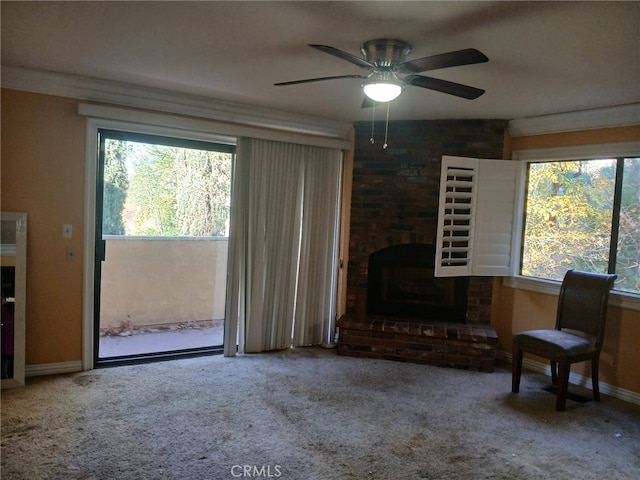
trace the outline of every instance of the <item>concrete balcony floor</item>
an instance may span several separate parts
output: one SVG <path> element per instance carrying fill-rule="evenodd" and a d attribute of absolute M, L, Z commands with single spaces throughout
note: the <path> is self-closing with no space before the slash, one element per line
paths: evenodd
<path fill-rule="evenodd" d="M 195 324 L 187 323 L 164 325 L 160 327 L 134 328 L 124 328 L 118 332 L 111 331 L 100 335 L 99 358 L 107 358 L 128 355 L 132 355 L 171 351 L 202 347 L 219 346 L 223 345 L 224 333 L 223 320 Z"/>

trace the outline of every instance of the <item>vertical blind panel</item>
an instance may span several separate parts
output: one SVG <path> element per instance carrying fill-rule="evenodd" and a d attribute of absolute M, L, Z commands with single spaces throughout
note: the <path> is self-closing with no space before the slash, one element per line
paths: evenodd
<path fill-rule="evenodd" d="M 247 230 L 249 214 L 248 198 L 250 173 L 249 168 L 249 162 L 244 160 L 249 156 L 251 145 L 250 140 L 243 138 L 239 138 L 237 143 L 236 156 L 233 169 L 230 224 L 227 289 L 227 299 L 225 309 L 224 342 L 224 356 L 236 356 L 236 345 L 239 353 L 244 353 L 244 321 L 249 302 L 248 297 L 251 293 L 245 287 L 246 279 L 252 277 L 247 262 L 247 253 L 249 249 Z"/>
<path fill-rule="evenodd" d="M 270 185 L 274 185 L 275 202 L 269 203 L 268 217 L 270 221 L 267 227 L 266 237 L 271 240 L 265 254 L 268 260 L 272 260 L 273 264 L 268 267 L 269 276 L 265 296 L 274 300 L 272 308 L 266 312 L 268 322 L 266 328 L 271 330 L 270 342 L 264 344 L 264 349 L 269 350 L 287 348 L 291 345 L 291 335 L 296 293 L 297 260 L 299 255 L 299 233 L 300 223 L 299 214 L 301 190 L 302 161 L 303 157 L 302 146 L 282 144 L 274 156 L 283 156 L 273 163 L 270 173 Z"/>
<path fill-rule="evenodd" d="M 252 259 L 253 274 L 251 315 L 246 319 L 248 336 L 246 348 L 248 352 L 288 348 L 290 344 L 295 300 L 295 286 L 299 238 L 295 235 L 300 226 L 296 215 L 300 187 L 301 163 L 301 146 L 254 139 L 252 155 L 252 204 L 255 211 L 253 237 L 256 241 Z"/>
<path fill-rule="evenodd" d="M 237 173 L 243 174 L 234 184 L 234 206 L 236 210 L 232 211 L 232 238 L 230 244 L 230 285 L 231 299 L 228 311 L 231 318 L 236 318 L 244 330 L 239 350 L 243 352 L 255 352 L 288 348 L 292 345 L 320 344 L 328 335 L 328 329 L 333 317 L 336 236 L 341 156 L 341 151 L 325 148 L 254 139 L 242 139 L 238 144 Z M 236 213 L 244 216 L 243 220 L 235 217 Z M 244 263 L 243 269 L 236 268 Z"/>
<path fill-rule="evenodd" d="M 305 162 L 304 189 L 298 293 L 296 303 L 296 311 L 293 335 L 293 345 L 298 346 L 318 344 L 327 341 L 335 312 L 335 289 L 337 254 L 337 233 L 340 179 L 342 163 L 342 152 L 335 150 L 312 148 Z"/>

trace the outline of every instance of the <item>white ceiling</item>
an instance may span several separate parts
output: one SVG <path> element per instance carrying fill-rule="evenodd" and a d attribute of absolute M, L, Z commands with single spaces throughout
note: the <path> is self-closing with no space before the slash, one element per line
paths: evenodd
<path fill-rule="evenodd" d="M 341 121 L 370 120 L 372 109 L 361 109 L 362 95 L 359 80 L 348 79 L 281 87 L 272 86 L 277 82 L 334 75 L 367 73 L 349 63 L 306 46 L 310 43 L 329 45 L 358 56 L 361 43 L 376 38 L 397 38 L 413 44 L 408 60 L 470 47 L 479 49 L 490 58 L 488 63 L 448 68 L 424 74 L 486 89 L 485 95 L 471 101 L 411 86 L 391 106 L 391 119 L 499 118 L 511 119 L 621 105 L 640 102 L 640 2 L 453 2 L 348 1 L 340 2 L 254 2 L 238 1 L 216 2 L 1 2 L 2 65 L 72 74 L 204 96 L 227 101 Z"/>

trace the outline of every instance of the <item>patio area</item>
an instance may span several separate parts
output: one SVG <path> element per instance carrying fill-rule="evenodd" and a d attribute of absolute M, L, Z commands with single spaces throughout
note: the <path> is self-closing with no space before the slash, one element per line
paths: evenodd
<path fill-rule="evenodd" d="M 104 359 L 121 356 L 150 354 L 197 348 L 222 346 L 224 342 L 224 327 L 228 239 L 224 237 L 162 237 L 104 236 L 107 254 L 101 271 L 99 358 Z"/>
<path fill-rule="evenodd" d="M 153 327 L 139 328 L 125 327 L 118 331 L 114 330 L 101 332 L 99 351 L 100 358 L 104 358 L 162 352 L 223 345 L 224 329 L 223 321 L 219 321 L 197 322 L 188 322 L 162 325 L 161 327 Z"/>

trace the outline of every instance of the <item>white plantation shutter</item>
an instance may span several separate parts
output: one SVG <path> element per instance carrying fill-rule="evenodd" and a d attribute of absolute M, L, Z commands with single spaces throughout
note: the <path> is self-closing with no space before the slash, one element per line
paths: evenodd
<path fill-rule="evenodd" d="M 442 160 L 439 209 L 436 245 L 436 256 L 435 275 L 440 277 L 451 276 L 481 275 L 488 276 L 505 276 L 510 274 L 513 230 L 519 163 L 501 160 L 490 160 L 460 157 L 444 156 Z"/>
<path fill-rule="evenodd" d="M 449 157 L 445 156 L 442 160 L 437 234 L 435 276 L 456 276 L 471 275 L 473 252 L 474 224 L 477 186 L 478 160 L 459 157 Z"/>
<path fill-rule="evenodd" d="M 507 276 L 511 275 L 512 241 L 516 208 L 516 190 L 520 163 L 513 161 L 481 159 L 479 163 L 476 216 L 475 220 L 474 257 L 472 274 L 482 276 Z"/>

